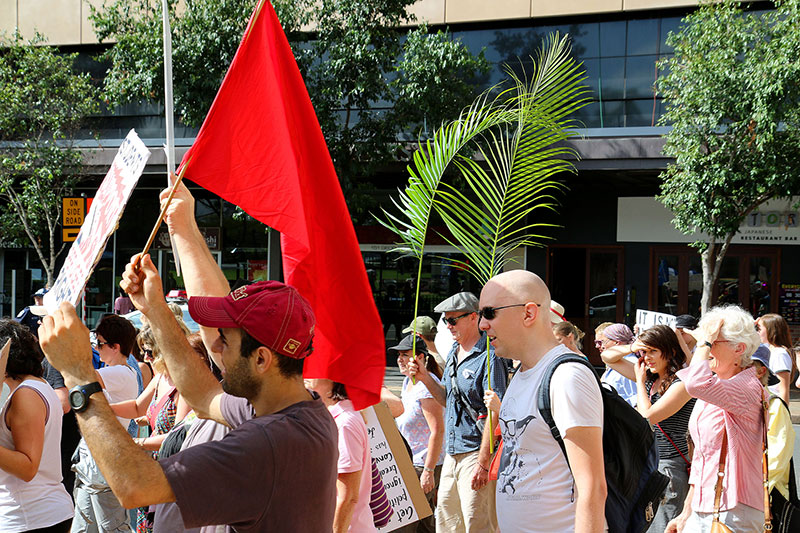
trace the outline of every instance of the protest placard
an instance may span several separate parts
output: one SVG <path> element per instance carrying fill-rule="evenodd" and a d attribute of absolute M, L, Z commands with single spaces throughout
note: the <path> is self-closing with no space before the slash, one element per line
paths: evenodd
<path fill-rule="evenodd" d="M 413 523 L 432 514 L 404 443 L 387 406 L 382 402 L 361 411 L 366 423 L 370 442 L 372 456 L 376 461 L 383 480 L 389 501 L 394 511 L 389 523 L 379 530 L 383 532 L 389 532 L 408 524 Z"/>
<path fill-rule="evenodd" d="M 85 286 L 104 250 L 109 237 L 116 228 L 125 206 L 143 171 L 146 163 L 150 156 L 150 152 L 139 138 L 135 131 L 131 130 L 122 143 L 98 191 L 87 215 L 52 288 L 44 297 L 43 302 L 48 313 L 54 312 L 63 301 L 77 305 Z"/>
<path fill-rule="evenodd" d="M 669 326 L 674 329 L 676 320 L 674 315 L 662 313 L 646 310 L 638 309 L 636 316 L 636 323 L 639 327 L 640 332 L 645 330 L 655 325 L 664 324 Z"/>

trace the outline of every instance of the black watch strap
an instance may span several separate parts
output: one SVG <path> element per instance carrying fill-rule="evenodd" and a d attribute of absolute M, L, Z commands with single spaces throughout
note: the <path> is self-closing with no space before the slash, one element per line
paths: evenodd
<path fill-rule="evenodd" d="M 101 386 L 98 382 L 92 382 L 87 384 L 73 387 L 69 392 L 69 402 L 72 409 L 76 412 L 80 412 L 86 409 L 88 406 L 90 396 L 103 390 Z"/>
<path fill-rule="evenodd" d="M 701 344 L 704 346 L 706 346 L 710 348 L 713 347 L 713 343 L 706 340 Z"/>

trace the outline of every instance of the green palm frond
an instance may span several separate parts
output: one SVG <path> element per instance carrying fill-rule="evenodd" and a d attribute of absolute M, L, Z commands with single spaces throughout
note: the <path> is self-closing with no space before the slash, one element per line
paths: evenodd
<path fill-rule="evenodd" d="M 470 272 L 483 284 L 499 273 L 508 262 L 512 251 L 522 246 L 539 246 L 547 237 L 539 232 L 552 224 L 528 222 L 530 215 L 539 210 L 554 210 L 558 203 L 553 194 L 564 186 L 553 179 L 559 173 L 576 171 L 571 160 L 578 155 L 562 142 L 574 135 L 568 115 L 589 102 L 588 90 L 582 83 L 585 77 L 579 65 L 571 58 L 568 40 L 555 34 L 550 36 L 535 59 L 531 78 L 520 77 L 509 71 L 515 85 L 515 93 L 508 102 L 515 115 L 514 119 L 482 132 L 477 148 L 481 161 L 465 151 L 457 153 L 454 163 L 467 183 L 469 190 L 463 191 L 448 183 L 442 183 L 433 203 L 453 237 L 442 235 L 448 243 L 458 248 L 467 258 Z"/>
<path fill-rule="evenodd" d="M 430 140 L 419 142 L 420 148 L 413 154 L 413 163 L 407 167 L 410 177 L 408 184 L 404 191 L 398 191 L 398 197 L 392 201 L 399 214 L 394 214 L 382 208 L 385 219 L 375 217 L 379 223 L 396 234 L 399 238 L 398 247 L 392 250 L 409 254 L 421 259 L 435 198 L 445 172 L 451 165 L 458 154 L 477 137 L 499 124 L 506 123 L 516 119 L 514 111 L 508 104 L 502 103 L 508 92 L 504 91 L 495 97 L 490 96 L 498 87 L 494 87 L 477 98 L 470 107 L 463 111 L 458 119 L 441 127 Z"/>

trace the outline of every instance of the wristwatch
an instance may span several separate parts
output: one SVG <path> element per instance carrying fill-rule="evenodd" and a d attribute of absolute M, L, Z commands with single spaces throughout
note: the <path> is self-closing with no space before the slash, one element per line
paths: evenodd
<path fill-rule="evenodd" d="M 705 346 L 711 348 L 713 347 L 713 343 L 706 340 L 700 345 Z"/>
<path fill-rule="evenodd" d="M 69 392 L 69 403 L 73 411 L 78 412 L 84 411 L 88 406 L 89 399 L 92 394 L 102 391 L 101 385 L 97 382 L 92 382 L 87 384 L 73 387 Z"/>

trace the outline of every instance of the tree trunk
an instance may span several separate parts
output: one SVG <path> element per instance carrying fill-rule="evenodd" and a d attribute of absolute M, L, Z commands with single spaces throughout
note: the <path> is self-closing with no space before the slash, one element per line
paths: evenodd
<path fill-rule="evenodd" d="M 701 315 L 703 315 L 709 310 L 714 287 L 716 280 L 714 277 L 714 250 L 715 246 L 713 239 L 701 254 L 703 279 L 703 288 L 701 300 Z"/>
<path fill-rule="evenodd" d="M 711 237 L 707 247 L 701 254 L 703 273 L 703 291 L 701 299 L 701 315 L 705 314 L 710 308 L 712 303 L 713 290 L 719 277 L 720 270 L 731 241 L 735 233 L 729 233 L 720 247 L 719 252 L 716 251 L 716 238 Z"/>

